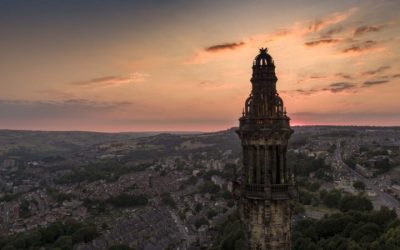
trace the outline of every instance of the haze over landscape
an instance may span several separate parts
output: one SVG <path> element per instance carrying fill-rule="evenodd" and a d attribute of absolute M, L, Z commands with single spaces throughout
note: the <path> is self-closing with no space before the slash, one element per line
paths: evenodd
<path fill-rule="evenodd" d="M 235 126 L 250 88 L 251 62 L 259 48 L 267 46 L 277 65 L 278 88 L 294 125 L 310 125 L 314 124 L 391 126 L 400 124 L 399 101 L 400 84 L 399 1 L 244 1 L 75 1 L 16 1 L 0 0 L 0 75 L 0 129 L 116 131 L 215 131 Z"/>
<path fill-rule="evenodd" d="M 333 250 L 400 250 L 400 244 L 400 40 L 400 0 L 339 0 L 331 1 L 309 0 L 192 1 L 130 0 L 0 0 L 0 250 Z"/>

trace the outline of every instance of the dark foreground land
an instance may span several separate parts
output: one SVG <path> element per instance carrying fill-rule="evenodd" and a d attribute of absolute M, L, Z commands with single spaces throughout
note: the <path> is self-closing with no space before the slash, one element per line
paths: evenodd
<path fill-rule="evenodd" d="M 228 130 L 214 133 L 130 133 L 48 132 L 0 130 L 0 249 L 241 249 L 243 245 L 242 232 L 237 217 L 235 201 L 231 195 L 232 181 L 240 172 L 241 147 L 233 128 Z M 294 249 L 400 249 L 400 222 L 397 218 L 400 212 L 400 127 L 355 127 L 311 126 L 307 127 L 294 127 L 295 132 L 290 141 L 288 164 L 293 168 L 299 187 L 300 200 L 293 204 L 295 208 L 293 242 Z"/>

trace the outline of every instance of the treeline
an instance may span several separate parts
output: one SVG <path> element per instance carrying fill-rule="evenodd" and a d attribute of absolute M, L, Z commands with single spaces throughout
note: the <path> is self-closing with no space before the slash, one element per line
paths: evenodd
<path fill-rule="evenodd" d="M 369 199 L 361 195 L 342 194 L 342 192 L 338 190 L 334 189 L 330 191 L 323 189 L 318 192 L 311 192 L 305 189 L 299 189 L 299 200 L 301 204 L 306 205 L 310 205 L 317 206 L 322 203 L 324 205 L 331 208 L 339 209 L 344 212 L 352 210 L 369 211 L 373 209 L 373 205 Z"/>
<path fill-rule="evenodd" d="M 331 170 L 330 166 L 325 163 L 323 159 L 317 159 L 307 156 L 303 154 L 297 154 L 292 152 L 288 152 L 287 157 L 287 164 L 292 167 L 294 174 L 298 177 L 309 177 L 310 173 L 314 173 L 314 177 L 319 179 L 328 181 L 332 181 Z"/>
<path fill-rule="evenodd" d="M 85 181 L 92 182 L 98 180 L 115 181 L 122 175 L 127 174 L 133 172 L 137 172 L 142 171 L 153 165 L 148 163 L 144 164 L 128 166 L 124 165 L 119 162 L 113 161 L 103 162 L 91 163 L 87 165 L 73 168 L 71 172 L 61 176 L 54 181 L 59 184 L 75 183 Z"/>
<path fill-rule="evenodd" d="M 147 205 L 149 199 L 147 195 L 143 194 L 137 194 L 139 195 L 132 194 L 128 194 L 124 193 L 114 197 L 112 197 L 108 199 L 104 200 L 92 200 L 88 199 L 84 200 L 84 206 L 88 208 L 91 212 L 91 213 L 96 214 L 102 213 L 106 211 L 107 206 L 111 206 L 115 208 L 123 208 L 143 206 Z"/>
<path fill-rule="evenodd" d="M 211 250 L 247 250 L 246 245 L 245 232 L 240 221 L 239 217 L 240 216 L 236 213 L 229 216 L 225 222 L 217 228 L 219 234 L 215 241 Z"/>
<path fill-rule="evenodd" d="M 44 228 L 40 228 L 6 237 L 0 238 L 0 249 L 3 250 L 30 249 L 34 250 L 37 249 L 49 249 L 72 250 L 74 244 L 90 241 L 99 235 L 99 233 L 95 225 L 87 223 L 83 223 L 72 220 L 66 220 L 66 221 L 54 223 Z"/>
<path fill-rule="evenodd" d="M 380 211 L 370 211 L 366 212 L 354 210 L 343 213 L 334 214 L 330 216 L 326 216 L 320 220 L 306 219 L 300 221 L 294 226 L 293 239 L 293 250 L 318 250 L 322 249 L 327 250 L 396 250 L 400 249 L 400 222 L 397 218 L 395 211 L 382 207 Z"/>
<path fill-rule="evenodd" d="M 400 222 L 394 210 L 383 207 L 378 211 L 350 211 L 343 213 L 334 214 L 330 216 L 326 216 L 320 220 L 308 219 L 304 219 L 295 224 L 293 230 L 292 245 L 292 249 L 297 250 L 396 250 L 400 249 Z M 217 229 L 219 233 L 212 249 L 213 250 L 242 250 L 246 249 L 245 233 L 243 229 L 237 214 L 231 216 Z"/>
<path fill-rule="evenodd" d="M 125 194 L 121 194 L 117 196 L 106 200 L 106 202 L 114 206 L 115 207 L 121 208 L 137 206 L 143 206 L 148 204 L 148 197 L 144 194 L 135 195 Z"/>
<path fill-rule="evenodd" d="M 384 159 L 379 159 L 374 162 L 373 166 L 363 165 L 366 167 L 374 170 L 373 175 L 373 176 L 377 176 L 379 175 L 387 172 L 394 168 L 396 165 L 391 163 L 389 159 L 387 158 L 382 158 Z M 347 165 L 353 169 L 355 169 L 356 165 L 361 162 L 359 162 L 356 157 L 353 156 L 349 158 L 344 160 L 344 161 Z"/>

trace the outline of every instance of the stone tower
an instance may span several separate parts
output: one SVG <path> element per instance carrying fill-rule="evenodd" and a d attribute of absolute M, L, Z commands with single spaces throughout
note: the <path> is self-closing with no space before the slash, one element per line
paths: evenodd
<path fill-rule="evenodd" d="M 286 114 L 282 99 L 278 95 L 276 88 L 277 78 L 275 74 L 275 67 L 274 62 L 267 50 L 262 48 L 254 60 L 252 68 L 253 72 L 251 80 L 252 90 L 246 102 L 237 132 L 241 140 L 243 156 L 243 169 L 238 183 L 239 199 L 239 210 L 246 234 L 249 249 L 254 250 L 289 250 L 291 246 L 291 222 L 292 208 L 291 201 L 297 196 L 297 190 L 289 168 L 286 163 L 286 157 L 288 141 L 293 132 L 289 123 L 290 119 Z"/>

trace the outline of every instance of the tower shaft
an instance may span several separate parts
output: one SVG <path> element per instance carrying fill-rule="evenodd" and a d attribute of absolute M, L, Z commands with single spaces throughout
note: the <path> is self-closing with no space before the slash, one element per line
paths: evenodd
<path fill-rule="evenodd" d="M 276 90 L 277 78 L 275 74 L 275 66 L 271 56 L 267 53 L 267 49 L 261 49 L 253 64 L 253 72 L 251 80 L 252 86 L 252 91 L 246 102 L 237 132 L 241 140 L 243 156 L 243 168 L 240 178 L 240 199 L 239 208 L 241 217 L 246 233 L 248 244 L 248 249 L 255 250 L 289 250 L 291 246 L 291 219 L 292 211 L 291 200 L 295 198 L 296 194 L 295 184 L 290 171 L 286 163 L 286 155 L 289 138 L 293 132 L 289 124 L 290 119 L 286 114 L 283 103 Z"/>

